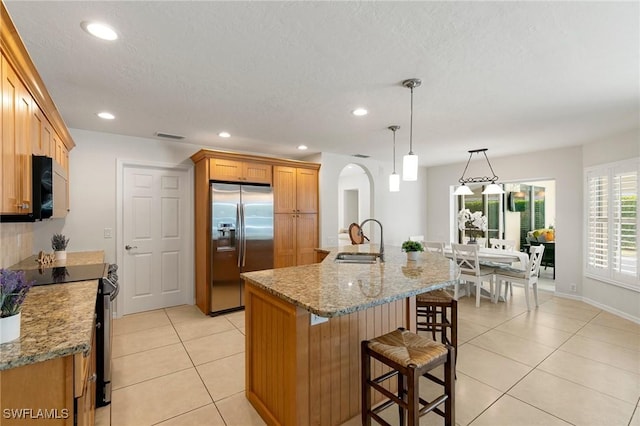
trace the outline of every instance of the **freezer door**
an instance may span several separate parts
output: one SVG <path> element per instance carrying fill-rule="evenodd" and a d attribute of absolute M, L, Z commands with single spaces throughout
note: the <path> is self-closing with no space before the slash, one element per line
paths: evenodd
<path fill-rule="evenodd" d="M 242 185 L 242 200 L 244 216 L 243 220 L 244 226 L 243 233 L 243 252 L 241 268 L 241 272 L 248 272 L 273 268 L 273 196 L 272 187 L 248 185 Z"/>
<path fill-rule="evenodd" d="M 242 244 L 242 235 L 240 223 L 240 185 L 219 183 L 211 183 L 212 218 L 211 223 L 212 280 L 211 303 L 211 312 L 217 312 L 241 307 L 241 292 L 240 267 Z"/>

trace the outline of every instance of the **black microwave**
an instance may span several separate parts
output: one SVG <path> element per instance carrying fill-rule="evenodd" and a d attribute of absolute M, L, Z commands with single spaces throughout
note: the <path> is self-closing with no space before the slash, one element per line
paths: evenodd
<path fill-rule="evenodd" d="M 32 212 L 27 214 L 0 215 L 0 222 L 32 222 L 51 218 L 54 214 L 54 193 L 57 179 L 55 179 L 56 169 L 60 167 L 50 157 L 42 156 L 32 155 Z M 61 188 L 64 193 L 67 188 Z"/>

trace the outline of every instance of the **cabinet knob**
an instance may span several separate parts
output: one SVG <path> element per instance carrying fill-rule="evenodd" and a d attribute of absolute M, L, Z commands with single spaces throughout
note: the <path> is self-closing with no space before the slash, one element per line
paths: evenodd
<path fill-rule="evenodd" d="M 87 380 L 90 382 L 95 382 L 97 379 L 97 374 L 95 373 L 91 375 Z"/>

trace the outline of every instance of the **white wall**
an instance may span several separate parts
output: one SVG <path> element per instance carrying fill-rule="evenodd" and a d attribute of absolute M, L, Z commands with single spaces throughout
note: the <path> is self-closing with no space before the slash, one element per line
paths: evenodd
<path fill-rule="evenodd" d="M 323 153 L 309 161 L 321 162 L 320 175 L 320 245 L 324 247 L 334 247 L 338 245 L 335 239 L 339 224 L 338 206 L 339 196 L 339 176 L 342 169 L 349 163 L 357 164 L 368 171 L 373 181 L 373 190 L 371 194 L 373 205 L 372 217 L 380 220 L 384 227 L 385 246 L 398 246 L 411 235 L 425 234 L 427 219 L 426 210 L 426 172 L 425 168 L 420 168 L 417 182 L 401 182 L 400 192 L 392 193 L 388 191 L 388 176 L 392 171 L 392 165 L 369 159 L 362 159 L 353 157 L 327 153 Z M 379 238 L 379 231 L 375 225 L 371 227 L 372 241 L 377 242 Z"/>
<path fill-rule="evenodd" d="M 608 310 L 636 321 L 640 321 L 640 293 L 624 288 L 586 277 L 583 279 L 583 298 L 597 305 L 609 308 Z M 613 162 L 640 156 L 640 130 L 619 135 L 605 140 L 599 141 L 583 146 L 583 163 L 585 167 Z"/>
<path fill-rule="evenodd" d="M 494 157 L 488 152 L 493 168 L 502 182 L 545 180 L 556 179 L 556 220 L 554 225 L 557 229 L 556 246 L 556 291 L 576 296 L 582 293 L 582 218 L 581 210 L 582 202 L 582 163 L 576 160 L 582 157 L 581 147 L 566 148 L 498 158 Z M 427 168 L 427 214 L 428 220 L 426 238 L 431 240 L 450 241 L 450 220 L 455 213 L 451 201 L 452 186 L 456 184 L 466 162 L 456 164 Z M 577 284 L 577 293 L 570 292 L 571 284 Z"/>
<path fill-rule="evenodd" d="M 70 211 L 66 218 L 34 223 L 33 252 L 41 250 L 51 251 L 50 239 L 52 234 L 61 232 L 70 238 L 68 251 L 104 250 L 106 261 L 112 263 L 116 262 L 116 172 L 118 159 L 163 163 L 169 165 L 177 165 L 181 164 L 194 166 L 189 157 L 202 147 L 193 145 L 149 139 L 71 129 L 69 130 L 77 146 L 70 152 Z M 109 239 L 104 238 L 104 228 L 111 228 L 113 237 Z M 189 206 L 190 215 L 193 211 L 193 206 Z"/>

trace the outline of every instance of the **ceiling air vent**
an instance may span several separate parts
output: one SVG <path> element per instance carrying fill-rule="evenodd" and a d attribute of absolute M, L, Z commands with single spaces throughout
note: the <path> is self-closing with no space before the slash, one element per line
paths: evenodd
<path fill-rule="evenodd" d="M 370 156 L 369 155 L 359 154 L 353 154 L 352 156 L 359 158 L 370 158 Z"/>
<path fill-rule="evenodd" d="M 184 139 L 184 136 L 171 134 L 162 132 L 157 132 L 156 131 L 155 136 L 163 138 L 171 139 L 176 140 L 180 140 Z"/>

